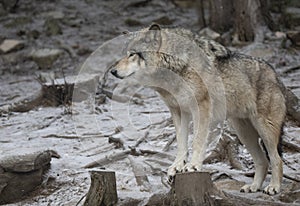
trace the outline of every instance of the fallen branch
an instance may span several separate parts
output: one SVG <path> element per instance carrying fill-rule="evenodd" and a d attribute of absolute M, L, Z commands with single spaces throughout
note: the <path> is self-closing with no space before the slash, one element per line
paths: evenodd
<path fill-rule="evenodd" d="M 284 139 L 282 139 L 282 145 L 287 149 L 293 152 L 295 152 L 299 153 L 300 151 L 300 147 L 297 145 L 287 141 Z"/>
<path fill-rule="evenodd" d="M 110 155 L 108 155 L 100 159 L 90 163 L 84 166 L 84 168 L 91 168 L 99 166 L 103 166 L 109 163 L 116 161 L 118 161 L 127 157 L 131 152 L 131 150 L 129 149 L 127 150 L 126 150 L 116 153 L 114 153 Z"/>
<path fill-rule="evenodd" d="M 218 161 L 216 162 L 221 162 L 228 161 L 232 168 L 237 169 L 242 169 L 241 163 L 238 160 L 238 148 L 239 142 L 236 137 L 233 139 L 230 135 L 223 131 L 223 135 L 219 140 L 217 144 L 208 157 L 204 160 L 204 164 L 208 164 Z"/>
<path fill-rule="evenodd" d="M 148 138 L 149 134 L 149 133 L 147 130 L 144 135 L 145 136 L 143 136 L 137 140 L 136 145 L 135 143 L 134 148 L 138 147 L 138 146 Z"/>
<path fill-rule="evenodd" d="M 163 150 L 164 152 L 169 151 L 171 145 L 175 142 L 176 138 L 176 135 L 174 135 L 171 139 L 170 137 L 167 143 L 164 147 Z"/>
<path fill-rule="evenodd" d="M 296 182 L 300 182 L 300 180 L 298 179 L 285 174 L 283 174 L 283 178 L 284 176 L 285 178 Z M 255 172 L 247 172 L 249 173 L 245 173 L 243 174 L 247 177 L 254 177 Z M 268 173 L 268 174 L 272 174 L 269 170 Z"/>
<path fill-rule="evenodd" d="M 7 105 L 4 105 L 0 107 L 0 114 L 12 112 L 25 112 L 29 111 L 34 108 L 40 105 L 43 99 L 43 93 L 40 91 L 37 92 L 31 96 L 24 99 L 15 103 Z"/>
<path fill-rule="evenodd" d="M 42 138 L 56 138 L 71 139 L 78 139 L 79 137 L 78 136 L 66 135 L 62 135 L 52 134 L 48 134 L 50 135 L 42 136 Z"/>
<path fill-rule="evenodd" d="M 287 67 L 282 70 L 284 71 L 280 71 L 282 72 L 280 73 L 287 74 L 296 70 L 300 69 L 300 65 L 296 65 L 296 66 Z"/>
<path fill-rule="evenodd" d="M 131 156 L 127 157 L 129 158 L 132 168 L 132 170 L 134 174 L 136 181 L 137 185 L 142 186 L 141 191 L 145 191 L 150 192 L 151 188 L 151 186 L 149 182 L 148 178 L 145 172 L 145 169 L 142 164 L 139 163 L 135 161 L 134 160 Z"/>

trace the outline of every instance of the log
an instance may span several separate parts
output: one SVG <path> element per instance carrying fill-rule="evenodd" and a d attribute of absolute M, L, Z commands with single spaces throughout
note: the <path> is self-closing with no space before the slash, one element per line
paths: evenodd
<path fill-rule="evenodd" d="M 12 156 L 5 157 L 0 159 L 0 205 L 5 204 L 12 203 L 20 200 L 33 191 L 37 188 L 37 186 L 41 185 L 43 181 L 45 172 L 47 171 L 50 165 L 51 158 L 60 158 L 56 151 L 50 150 L 40 152 L 32 153 L 22 155 Z"/>
<path fill-rule="evenodd" d="M 84 206 L 107 206 L 114 205 L 117 201 L 118 200 L 116 187 L 116 183 L 115 172 L 109 171 L 104 171 L 96 170 L 94 171 L 90 171 L 91 181 L 91 185 L 87 194 L 86 199 L 84 203 Z"/>

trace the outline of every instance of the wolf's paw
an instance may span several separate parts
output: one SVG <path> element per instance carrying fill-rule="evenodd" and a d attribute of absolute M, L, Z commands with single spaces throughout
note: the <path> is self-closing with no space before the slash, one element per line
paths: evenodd
<path fill-rule="evenodd" d="M 181 160 L 183 161 L 174 161 L 176 162 L 172 164 L 169 168 L 167 173 L 168 177 L 168 183 L 170 183 L 170 184 L 174 182 L 174 178 L 176 173 L 182 172 L 186 162 L 184 161 L 186 160 Z"/>
<path fill-rule="evenodd" d="M 201 171 L 202 166 L 201 164 L 197 164 L 189 163 L 185 165 L 183 169 L 184 172 L 188 172 Z"/>
<path fill-rule="evenodd" d="M 258 185 L 254 184 L 247 184 L 243 186 L 240 190 L 240 192 L 247 193 L 254 193 L 258 191 L 259 191 L 260 187 Z"/>
<path fill-rule="evenodd" d="M 271 184 L 267 186 L 263 191 L 263 193 L 270 195 L 274 195 L 280 192 L 280 185 L 275 185 Z"/>

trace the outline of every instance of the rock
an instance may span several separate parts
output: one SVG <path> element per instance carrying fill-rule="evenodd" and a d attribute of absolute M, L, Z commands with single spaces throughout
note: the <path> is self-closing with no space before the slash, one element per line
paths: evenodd
<path fill-rule="evenodd" d="M 165 16 L 163 16 L 157 19 L 153 20 L 153 22 L 163 25 L 171 25 L 174 21 L 175 20 L 171 20 L 169 17 Z"/>
<path fill-rule="evenodd" d="M 286 34 L 283 32 L 278 31 L 276 32 L 275 33 L 275 37 L 279 39 L 283 39 L 286 38 Z"/>
<path fill-rule="evenodd" d="M 214 40 L 218 40 L 221 36 L 220 34 L 214 31 L 208 27 L 207 27 L 203 29 L 199 32 L 200 37 L 201 36 L 204 36 Z"/>
<path fill-rule="evenodd" d="M 297 46 L 300 46 L 300 31 L 288 31 L 287 34 L 288 39 L 290 39 L 293 44 Z"/>
<path fill-rule="evenodd" d="M 50 11 L 48 12 L 42 13 L 42 16 L 47 18 L 56 19 L 63 19 L 65 16 L 63 12 L 59 11 Z"/>
<path fill-rule="evenodd" d="M 7 53 L 21 49 L 24 47 L 24 42 L 19 40 L 7 39 L 8 40 L 4 40 L 0 46 L 0 49 L 1 53 Z"/>
<path fill-rule="evenodd" d="M 47 69 L 51 68 L 52 65 L 58 58 L 62 53 L 62 50 L 56 49 L 38 49 L 40 50 L 36 50 L 32 52 L 31 52 L 30 56 L 34 62 L 36 62 L 39 67 L 39 68 L 43 69 Z"/>
<path fill-rule="evenodd" d="M 269 32 L 265 34 L 265 39 L 268 40 L 274 41 L 278 40 L 282 40 L 286 39 L 286 35 L 287 37 L 286 33 L 278 31 L 274 32 L 276 33 L 272 32 Z"/>
<path fill-rule="evenodd" d="M 144 25 L 139 21 L 131 18 L 127 18 L 125 21 L 125 24 L 131 27 Z"/>
<path fill-rule="evenodd" d="M 59 20 L 50 18 L 46 20 L 44 26 L 46 30 L 46 34 L 49 36 L 53 35 L 57 35 L 62 34 L 62 30 L 60 24 L 59 25 Z"/>
<path fill-rule="evenodd" d="M 60 157 L 56 152 L 51 150 L 30 154 L 8 157 L 0 160 L 0 204 L 4 204 L 11 203 L 17 201 L 35 189 L 39 185 L 43 182 L 43 176 L 44 172 L 48 167 L 52 157 L 58 158 Z"/>

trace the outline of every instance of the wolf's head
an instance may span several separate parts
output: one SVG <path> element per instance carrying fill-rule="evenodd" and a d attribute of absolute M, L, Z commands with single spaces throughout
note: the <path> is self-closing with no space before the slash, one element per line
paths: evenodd
<path fill-rule="evenodd" d="M 119 61 L 115 63 L 112 67 L 111 72 L 115 77 L 123 79 L 132 75 L 139 71 L 146 69 L 145 59 L 144 58 L 142 53 L 140 52 L 129 51 L 126 57 L 123 58 Z"/>
<path fill-rule="evenodd" d="M 158 51 L 160 46 L 161 40 L 160 32 L 161 30 L 160 26 L 156 24 L 152 24 L 151 26 L 136 33 L 132 34 L 133 39 L 129 43 L 127 47 L 127 55 L 123 58 L 111 66 L 111 73 L 116 77 L 122 79 L 131 76 L 137 72 L 141 72 L 146 70 L 146 62 L 148 62 L 148 68 L 149 66 L 149 62 L 154 58 L 148 58 L 154 55 Z"/>

